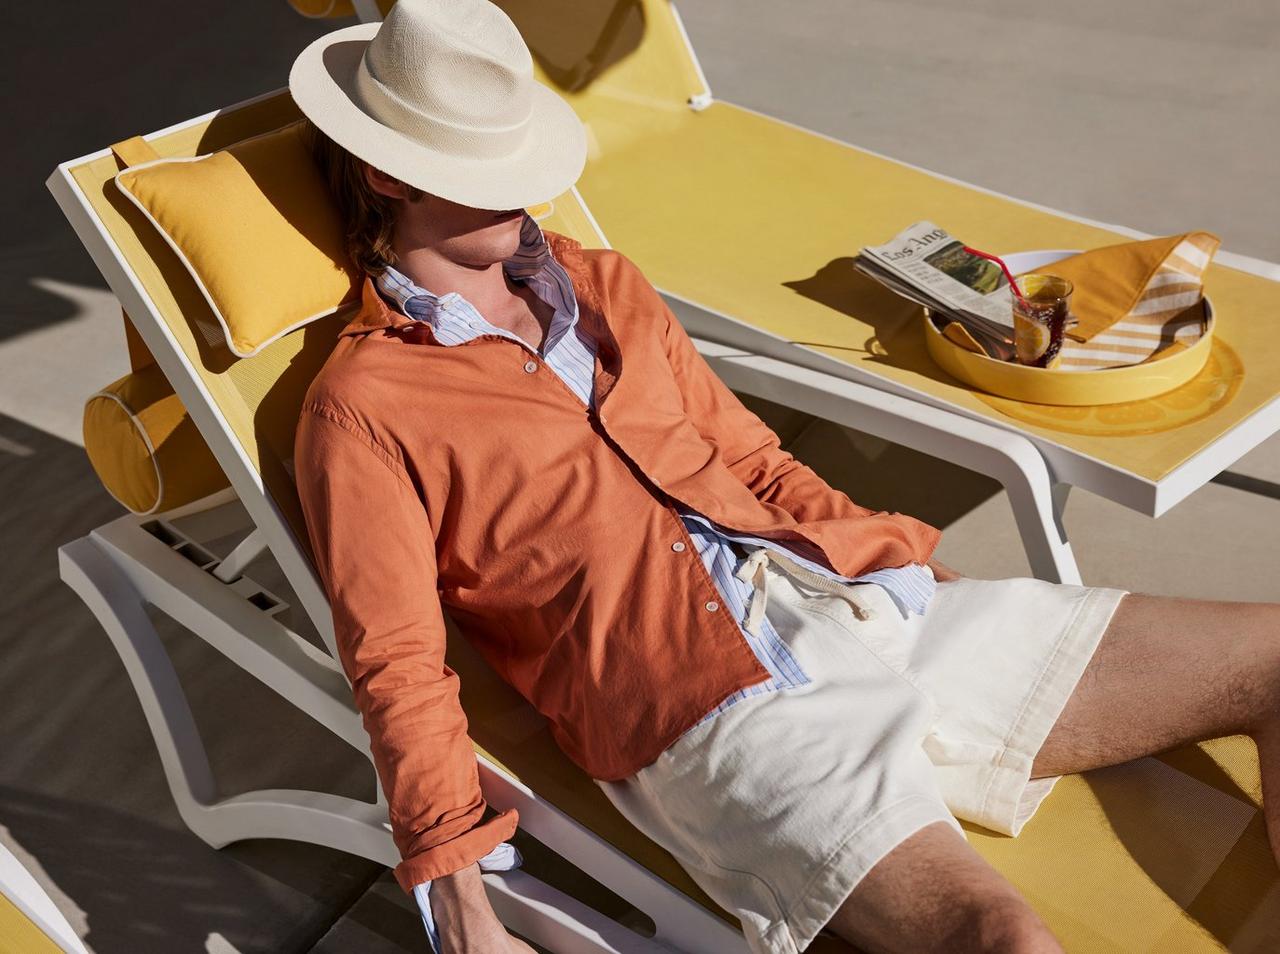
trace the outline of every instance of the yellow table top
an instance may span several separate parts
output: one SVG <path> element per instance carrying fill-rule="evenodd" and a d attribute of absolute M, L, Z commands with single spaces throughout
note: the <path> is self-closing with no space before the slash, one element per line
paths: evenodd
<path fill-rule="evenodd" d="M 1050 408 L 981 395 L 949 376 L 934 363 L 925 348 L 919 309 L 854 271 L 851 258 L 865 245 L 882 243 L 915 221 L 928 218 L 975 246 L 999 253 L 1040 249 L 1088 249 L 1125 240 L 1129 237 L 945 179 L 720 101 L 698 112 L 682 104 L 640 103 L 604 94 L 572 99 L 592 132 L 594 154 L 578 186 L 612 245 L 637 262 L 654 286 L 972 414 L 1014 428 L 1149 482 L 1158 481 L 1280 395 L 1280 284 L 1221 264 L 1210 266 L 1204 286 L 1218 316 L 1217 347 L 1205 372 L 1182 389 L 1149 401 L 1098 408 Z"/>

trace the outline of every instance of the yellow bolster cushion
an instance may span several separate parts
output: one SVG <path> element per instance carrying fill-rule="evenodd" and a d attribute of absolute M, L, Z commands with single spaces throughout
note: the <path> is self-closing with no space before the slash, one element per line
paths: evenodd
<path fill-rule="evenodd" d="M 112 383 L 86 400 L 83 421 L 84 446 L 97 475 L 110 494 L 127 509 L 140 514 L 166 511 L 202 498 L 229 485 L 228 480 L 157 364 L 151 364 Z"/>
<path fill-rule="evenodd" d="M 302 123 L 296 122 L 205 156 L 161 159 L 125 169 L 114 177 L 118 187 L 161 232 L 193 277 L 222 328 L 229 348 L 238 357 L 251 357 L 287 332 L 330 314 L 358 295 L 357 272 L 343 248 L 343 230 L 337 207 L 301 135 Z"/>

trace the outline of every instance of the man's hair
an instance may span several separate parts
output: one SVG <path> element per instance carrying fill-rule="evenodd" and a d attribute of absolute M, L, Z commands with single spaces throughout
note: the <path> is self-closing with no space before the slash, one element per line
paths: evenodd
<path fill-rule="evenodd" d="M 367 181 L 365 169 L 366 163 L 335 142 L 308 119 L 304 119 L 303 136 L 339 208 L 344 228 L 344 242 L 347 253 L 357 266 L 369 273 L 380 274 L 387 266 L 396 264 L 396 255 L 391 247 L 395 220 L 395 201 L 373 190 Z M 408 194 L 411 201 L 417 201 L 426 193 L 409 185 Z"/>

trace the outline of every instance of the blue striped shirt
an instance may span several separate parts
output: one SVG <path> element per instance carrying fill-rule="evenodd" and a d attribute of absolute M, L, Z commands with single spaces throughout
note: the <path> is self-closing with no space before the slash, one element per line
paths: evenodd
<path fill-rule="evenodd" d="M 491 324 L 457 291 L 437 297 L 390 266 L 373 280 L 380 293 L 408 317 L 430 324 L 434 337 L 444 345 L 457 345 L 484 333 L 505 336 L 544 360 L 589 409 L 593 406 L 595 342 L 580 324 L 577 299 L 567 272 L 554 257 L 537 222 L 526 212 L 523 219 L 518 250 L 502 264 L 510 279 L 524 283 L 555 311 L 538 350 L 514 332 Z M 936 586 L 931 572 L 917 564 L 878 570 L 856 577 L 840 576 L 816 560 L 817 552 L 804 552 L 803 543 L 785 545 L 718 526 L 701 514 L 677 502 L 676 507 L 702 561 L 736 620 L 745 639 L 770 677 L 731 694 L 704 716 L 699 725 L 740 700 L 781 688 L 801 686 L 812 682 L 766 616 L 761 618 L 758 635 L 751 634 L 744 625 L 753 585 L 734 575 L 741 561 L 730 542 L 773 549 L 819 574 L 840 582 L 871 582 L 881 584 L 904 615 L 911 610 L 922 615 Z M 505 842 L 479 862 L 484 869 L 499 870 L 519 863 Z M 424 882 L 415 892 L 430 939 L 438 952 L 439 946 L 428 900 L 430 882 Z"/>

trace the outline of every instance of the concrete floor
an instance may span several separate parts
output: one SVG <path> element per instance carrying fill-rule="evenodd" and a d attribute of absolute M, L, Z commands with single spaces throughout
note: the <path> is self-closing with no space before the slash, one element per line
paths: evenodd
<path fill-rule="evenodd" d="M 0 838 L 25 862 L 96 952 L 393 952 L 426 950 L 416 912 L 382 867 L 304 844 L 262 840 L 212 850 L 186 830 L 173 807 L 145 721 L 118 658 L 90 613 L 58 578 L 55 549 L 121 512 L 95 479 L 81 448 L 80 417 L 85 396 L 127 370 L 116 305 L 41 183 L 57 162 L 283 84 L 295 52 L 330 25 L 302 20 L 281 3 L 237 0 L 195 6 L 137 0 L 127 5 L 96 5 L 13 4 L 3 13 L 8 79 L 0 106 L 9 135 L 1 197 L 0 280 L 8 306 L 0 315 L 0 539 L 8 571 L 0 595 Z M 681 11 L 716 95 L 941 172 L 1066 210 L 1159 233 L 1208 227 L 1233 251 L 1279 261 L 1280 14 L 1269 0 L 1232 3 L 977 0 L 963 5 L 932 0 L 789 0 L 682 0 Z M 1280 534 L 1280 440 L 1272 439 L 1158 521 L 1150 520 L 1081 492 L 1071 498 L 1066 518 L 1086 581 L 1160 593 L 1257 600 L 1280 598 L 1273 567 Z M 863 504 L 914 513 L 946 529 L 940 558 L 975 576 L 1021 575 L 1028 569 L 1002 492 L 985 479 L 823 422 L 804 429 L 785 409 L 748 402 L 791 441 L 788 447 Z M 177 626 L 161 625 L 226 791 L 280 784 L 369 797 L 368 766 Z M 1024 132 L 1052 130 L 1062 146 L 1032 152 Z M 217 723 L 228 710 L 262 731 L 246 732 Z M 271 565 L 254 570 L 271 586 Z"/>

